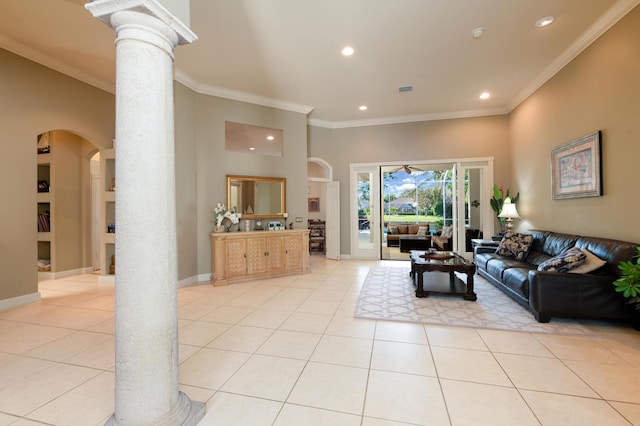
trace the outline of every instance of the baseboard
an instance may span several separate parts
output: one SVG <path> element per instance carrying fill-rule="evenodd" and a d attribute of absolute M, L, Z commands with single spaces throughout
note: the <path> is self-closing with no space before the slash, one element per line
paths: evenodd
<path fill-rule="evenodd" d="M 55 272 L 48 272 L 38 271 L 38 280 L 53 280 L 65 278 L 72 276 L 93 273 L 93 267 L 86 267 L 84 268 L 79 268 L 71 270 Z"/>
<path fill-rule="evenodd" d="M 35 292 L 37 293 L 33 293 L 12 298 L 0 300 L 0 310 L 3 310 L 29 303 L 38 301 L 42 298 L 39 292 Z"/>
<path fill-rule="evenodd" d="M 188 287 L 192 285 L 206 283 L 210 283 L 211 276 L 210 272 L 205 274 L 200 274 L 183 279 L 178 281 L 178 288 Z"/>
<path fill-rule="evenodd" d="M 210 278 L 210 274 L 201 274 L 201 275 L 189 277 L 178 281 L 177 288 L 181 288 L 186 287 L 202 282 L 209 282 Z M 111 283 L 111 284 L 115 283 L 115 275 L 100 275 L 98 281 L 101 283 Z"/>

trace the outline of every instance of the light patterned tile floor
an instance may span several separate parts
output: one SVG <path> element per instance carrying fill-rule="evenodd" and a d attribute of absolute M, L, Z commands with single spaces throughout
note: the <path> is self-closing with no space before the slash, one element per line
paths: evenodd
<path fill-rule="evenodd" d="M 374 426 L 415 425 L 602 425 L 640 425 L 640 333 L 621 323 L 583 322 L 598 338 L 539 334 L 358 319 L 352 317 L 358 293 L 369 269 L 376 265 L 404 266 L 398 261 L 328 261 L 314 254 L 311 274 L 216 287 L 204 282 L 179 290 L 180 388 L 194 400 L 207 402 L 207 413 L 200 425 L 305 425 Z M 114 411 L 114 321 L 113 286 L 98 283 L 98 276 L 90 274 L 39 283 L 42 301 L 0 311 L 0 425 L 28 425 L 101 426 Z"/>

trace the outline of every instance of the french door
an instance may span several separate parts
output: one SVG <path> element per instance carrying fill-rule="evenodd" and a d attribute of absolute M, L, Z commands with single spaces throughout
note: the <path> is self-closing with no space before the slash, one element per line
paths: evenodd
<path fill-rule="evenodd" d="M 351 173 L 350 213 L 351 223 L 351 255 L 356 258 L 369 259 L 380 259 L 380 237 L 381 233 L 380 218 L 380 166 L 351 166 Z"/>
<path fill-rule="evenodd" d="M 418 194 L 418 188 L 440 185 L 441 208 L 436 209 L 440 215 L 438 220 L 430 224 L 431 230 L 435 230 L 442 224 L 455 226 L 452 241 L 454 251 L 471 255 L 471 246 L 470 239 L 480 237 L 489 238 L 493 233 L 493 217 L 489 202 L 491 196 L 493 183 L 493 159 L 489 158 L 440 161 L 427 161 L 413 162 L 415 170 L 411 175 L 414 180 L 415 215 L 413 217 L 416 222 L 426 220 L 423 216 L 432 215 L 421 201 L 422 193 Z M 373 259 L 407 257 L 395 252 L 389 258 L 389 251 L 397 248 L 383 247 L 384 221 L 394 222 L 392 211 L 396 211 L 398 207 L 392 207 L 387 191 L 387 182 L 382 182 L 386 170 L 397 170 L 409 166 L 388 163 L 379 165 L 363 164 L 351 164 L 350 206 L 351 254 L 354 258 Z M 429 171 L 436 171 L 431 173 L 431 180 L 422 181 Z M 395 220 L 403 221 L 409 216 L 399 217 Z M 387 201 L 383 211 L 383 196 Z M 415 176 L 424 172 L 420 178 Z M 384 194 L 381 189 L 384 183 Z"/>

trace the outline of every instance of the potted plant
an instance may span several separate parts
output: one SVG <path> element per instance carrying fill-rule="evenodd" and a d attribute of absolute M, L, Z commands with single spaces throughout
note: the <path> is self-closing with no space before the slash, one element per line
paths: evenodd
<path fill-rule="evenodd" d="M 622 293 L 623 296 L 628 299 L 627 303 L 633 306 L 632 320 L 633 325 L 636 330 L 640 330 L 640 246 L 636 247 L 637 253 L 634 257 L 637 261 L 623 261 L 619 263 L 618 267 L 621 271 L 621 276 L 614 283 L 616 292 Z"/>
<path fill-rule="evenodd" d="M 504 189 L 502 186 L 498 187 L 495 183 L 493 189 L 493 196 L 490 200 L 491 207 L 495 212 L 497 217 L 501 212 L 504 204 L 507 199 L 510 199 L 510 202 L 516 204 L 519 198 L 519 191 L 514 197 L 510 197 L 509 188 L 504 193 Z M 506 219 L 498 217 L 502 228 L 504 228 L 505 222 Z"/>

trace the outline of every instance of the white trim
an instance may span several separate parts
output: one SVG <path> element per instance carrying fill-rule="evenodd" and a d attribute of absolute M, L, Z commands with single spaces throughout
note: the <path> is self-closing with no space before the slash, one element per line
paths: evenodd
<path fill-rule="evenodd" d="M 603 34 L 608 30 L 640 3 L 640 0 L 620 0 L 611 7 L 566 50 L 554 61 L 548 66 L 510 102 L 506 106 L 508 111 L 510 112 L 542 86 L 556 74 L 599 38 Z"/>
<path fill-rule="evenodd" d="M 187 287 L 196 284 L 200 284 L 204 282 L 209 282 L 210 280 L 210 275 L 212 274 L 201 274 L 199 275 L 195 275 L 178 281 L 177 286 L 179 288 Z"/>
<path fill-rule="evenodd" d="M 210 282 L 211 274 L 207 273 L 208 274 L 201 274 L 189 277 L 178 281 L 177 284 L 177 288 L 181 288 L 190 286 L 195 284 L 199 284 L 206 283 Z M 115 283 L 115 275 L 100 275 L 99 280 L 100 283 Z"/>
<path fill-rule="evenodd" d="M 382 219 L 380 212 L 380 188 L 381 184 L 380 173 L 380 166 L 375 164 L 371 165 L 354 164 L 350 164 L 349 197 L 349 210 L 350 250 L 351 254 L 361 259 L 376 260 L 381 259 Z M 370 192 L 371 218 L 369 228 L 370 235 L 373 235 L 373 247 L 370 249 L 364 248 L 360 248 L 359 241 L 359 234 L 360 232 L 358 223 L 359 219 L 358 190 L 358 173 L 363 173 L 370 174 L 371 178 L 370 185 Z"/>
<path fill-rule="evenodd" d="M 41 294 L 38 292 L 33 293 L 2 300 L 0 300 L 0 310 L 3 310 L 18 306 L 29 303 L 36 302 L 41 300 Z"/>
<path fill-rule="evenodd" d="M 65 278 L 72 276 L 93 273 L 93 267 L 86 267 L 82 268 L 79 268 L 71 270 L 55 272 L 42 271 L 38 271 L 38 280 L 53 280 Z"/>
<path fill-rule="evenodd" d="M 328 178 L 314 177 L 307 177 L 307 181 L 320 182 L 333 182 L 333 167 L 326 161 L 321 158 L 317 157 L 307 157 L 307 163 L 311 162 L 316 163 L 320 165 L 328 171 Z"/>
<path fill-rule="evenodd" d="M 427 165 L 431 164 L 454 163 L 479 163 L 489 161 L 494 162 L 494 156 L 488 156 L 486 157 L 456 158 L 427 160 L 418 160 L 414 159 L 382 162 L 366 163 L 350 163 L 349 167 L 359 167 L 378 166 L 382 167 L 389 166 L 397 166 L 405 164 L 414 164 Z"/>
<path fill-rule="evenodd" d="M 51 69 L 66 75 L 72 78 L 90 85 L 115 95 L 115 83 L 106 81 L 96 77 L 71 65 L 65 63 L 46 54 L 0 34 L 0 47 L 13 53 L 20 56 Z"/>
<path fill-rule="evenodd" d="M 198 93 L 213 96 L 275 108 L 308 115 L 315 107 L 272 98 L 265 97 L 257 95 L 221 87 L 200 84 L 196 80 L 192 78 L 185 72 L 179 69 L 175 69 L 174 75 L 174 79 Z"/>
<path fill-rule="evenodd" d="M 455 112 L 399 116 L 384 117 L 362 120 L 338 121 L 331 121 L 309 118 L 308 124 L 313 126 L 334 129 L 359 127 L 394 124 L 414 122 L 430 121 L 450 119 L 468 118 L 477 117 L 499 115 L 505 115 L 509 113 L 508 109 L 503 106 L 498 108 Z"/>

